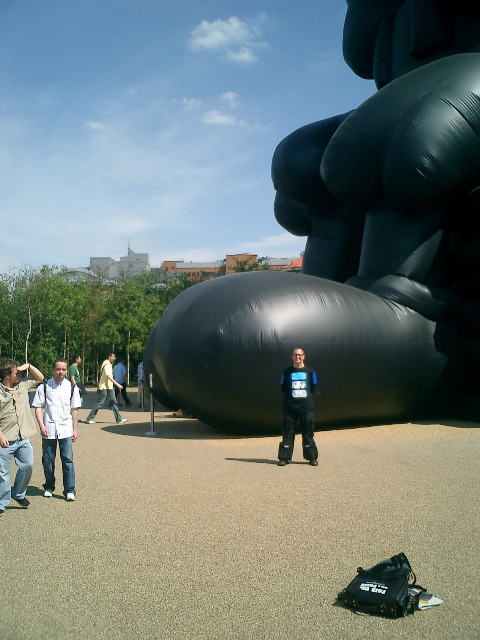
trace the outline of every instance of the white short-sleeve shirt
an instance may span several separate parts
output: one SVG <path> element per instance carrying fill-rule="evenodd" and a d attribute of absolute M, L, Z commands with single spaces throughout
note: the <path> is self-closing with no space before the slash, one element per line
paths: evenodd
<path fill-rule="evenodd" d="M 61 439 L 73 436 L 73 422 L 71 412 L 71 408 L 78 409 L 82 405 L 78 388 L 75 384 L 72 395 L 72 385 L 70 379 L 64 379 L 61 383 L 57 383 L 52 376 L 45 384 L 40 384 L 37 389 L 32 405 L 34 407 L 45 407 L 44 424 L 48 432 L 47 439 Z"/>

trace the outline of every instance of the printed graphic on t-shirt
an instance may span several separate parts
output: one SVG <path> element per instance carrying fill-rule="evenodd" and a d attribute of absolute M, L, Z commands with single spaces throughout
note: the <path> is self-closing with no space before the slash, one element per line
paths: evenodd
<path fill-rule="evenodd" d="M 303 398 L 307 397 L 307 376 L 305 372 L 295 372 L 291 374 L 292 392 L 292 398 Z"/>

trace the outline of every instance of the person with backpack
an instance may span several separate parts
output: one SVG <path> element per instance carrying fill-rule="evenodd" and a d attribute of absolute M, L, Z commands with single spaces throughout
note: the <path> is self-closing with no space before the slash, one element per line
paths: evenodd
<path fill-rule="evenodd" d="M 57 444 L 59 448 L 63 474 L 63 493 L 67 501 L 74 501 L 76 496 L 75 481 L 75 474 L 72 443 L 77 440 L 78 409 L 81 405 L 79 388 L 67 378 L 68 366 L 67 361 L 58 357 L 53 364 L 53 376 L 38 387 L 32 405 L 35 409 L 35 413 L 42 437 L 42 462 L 45 476 L 44 497 L 52 497 L 55 487 L 55 463 Z"/>

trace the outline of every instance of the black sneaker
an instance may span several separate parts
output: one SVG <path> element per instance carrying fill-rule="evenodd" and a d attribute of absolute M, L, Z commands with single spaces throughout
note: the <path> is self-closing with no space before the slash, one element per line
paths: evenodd
<path fill-rule="evenodd" d="M 310 466 L 318 466 L 318 460 L 316 459 L 314 460 L 310 460 L 309 463 Z"/>
<path fill-rule="evenodd" d="M 12 498 L 23 508 L 28 508 L 30 504 L 30 502 L 28 499 L 24 498 L 20 499 L 16 498 Z"/>
<path fill-rule="evenodd" d="M 279 460 L 277 464 L 279 465 L 277 466 L 285 466 L 287 465 L 287 461 L 285 460 Z"/>

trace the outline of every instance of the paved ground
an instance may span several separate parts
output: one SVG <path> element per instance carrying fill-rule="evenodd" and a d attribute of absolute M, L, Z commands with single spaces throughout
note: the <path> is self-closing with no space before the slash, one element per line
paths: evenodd
<path fill-rule="evenodd" d="M 280 469 L 275 462 L 278 437 L 238 438 L 222 435 L 195 420 L 179 420 L 164 412 L 156 412 L 157 437 L 144 436 L 150 429 L 149 412 L 125 411 L 126 425 L 112 425 L 112 411 L 100 410 L 97 425 L 81 425 L 78 442 L 74 445 L 78 495 L 75 504 L 61 498 L 61 478 L 54 499 L 43 499 L 39 436 L 33 438 L 37 464 L 29 490 L 30 508 L 22 511 L 12 503 L 0 520 L 2 543 L 0 634 L 2 640 L 138 639 L 197 640 L 477 640 L 480 636 L 478 597 L 480 592 L 478 516 L 480 428 L 470 423 L 392 425 L 318 432 L 320 465 L 315 469 L 302 462 L 298 443 L 293 464 Z M 441 606 L 399 620 L 357 615 L 336 604 L 336 593 L 353 578 L 357 566 L 368 567 L 400 551 L 407 553 L 420 583 L 445 601 Z"/>

